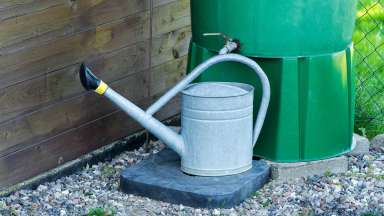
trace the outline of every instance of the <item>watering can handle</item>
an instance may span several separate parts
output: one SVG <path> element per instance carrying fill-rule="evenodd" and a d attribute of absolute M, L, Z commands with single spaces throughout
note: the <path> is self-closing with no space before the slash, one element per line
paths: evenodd
<path fill-rule="evenodd" d="M 211 58 L 196 67 L 192 72 L 176 85 L 172 88 L 164 95 L 158 99 L 155 103 L 148 108 L 146 112 L 149 115 L 153 115 L 158 111 L 173 98 L 180 92 L 184 89 L 199 76 L 210 67 L 214 65 L 222 62 L 226 62 L 230 61 L 244 64 L 253 69 L 260 80 L 262 85 L 263 94 L 261 103 L 257 117 L 254 127 L 253 140 L 253 146 L 255 146 L 263 125 L 266 115 L 270 100 L 270 84 L 268 78 L 265 73 L 259 65 L 253 60 L 244 56 L 236 54 L 227 54 L 225 55 L 219 55 Z"/>

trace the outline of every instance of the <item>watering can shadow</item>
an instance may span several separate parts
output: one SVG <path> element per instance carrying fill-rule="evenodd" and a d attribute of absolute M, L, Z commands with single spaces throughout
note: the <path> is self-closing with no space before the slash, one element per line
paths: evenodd
<path fill-rule="evenodd" d="M 181 170 L 188 174 L 202 176 L 220 176 L 238 174 L 246 171 L 252 168 L 252 153 L 265 119 L 270 99 L 270 86 L 267 76 L 258 64 L 251 59 L 237 54 L 228 54 L 213 57 L 195 68 L 192 72 L 160 98 L 145 111 L 140 108 L 116 92 L 105 83 L 94 75 L 88 67 L 82 64 L 80 70 L 80 79 L 84 88 L 95 92 L 106 97 L 179 155 L 181 159 Z M 253 86 L 246 84 L 234 83 L 211 82 L 191 84 L 197 77 L 213 65 L 229 61 L 242 63 L 253 69 L 261 81 L 263 92 L 261 104 L 255 124 L 253 126 L 253 106 L 254 90 Z M 152 116 L 181 91 L 182 95 L 181 122 L 181 131 L 179 135 Z"/>

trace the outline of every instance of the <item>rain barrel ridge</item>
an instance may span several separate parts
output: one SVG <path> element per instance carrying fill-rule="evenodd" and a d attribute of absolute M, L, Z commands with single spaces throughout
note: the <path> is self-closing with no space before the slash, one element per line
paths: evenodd
<path fill-rule="evenodd" d="M 306 57 L 301 57 L 297 59 L 297 68 L 299 84 L 298 88 L 299 102 L 299 115 L 298 113 L 299 119 L 299 156 L 300 160 L 304 160 L 305 158 L 306 135 L 307 121 L 308 94 L 309 71 L 310 69 L 310 58 Z"/>
<path fill-rule="evenodd" d="M 353 45 L 351 45 L 346 51 L 347 72 L 348 86 L 349 86 L 348 91 L 348 101 L 349 107 L 348 105 L 349 122 L 349 126 L 350 130 L 348 135 L 353 133 L 354 131 L 354 116 L 355 112 L 354 108 L 355 100 L 355 84 L 354 80 L 355 80 L 353 65 Z M 351 136 L 348 137 L 351 137 L 349 141 L 351 144 L 353 140 Z"/>

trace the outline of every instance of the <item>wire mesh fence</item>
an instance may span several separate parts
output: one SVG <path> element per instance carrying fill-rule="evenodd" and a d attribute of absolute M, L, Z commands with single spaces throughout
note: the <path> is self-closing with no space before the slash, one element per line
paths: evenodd
<path fill-rule="evenodd" d="M 359 0 L 358 5 L 358 10 L 355 33 L 353 38 L 355 46 L 354 59 L 357 77 L 356 82 L 356 118 L 355 131 L 368 137 L 372 137 L 380 133 L 384 133 L 384 0 Z"/>

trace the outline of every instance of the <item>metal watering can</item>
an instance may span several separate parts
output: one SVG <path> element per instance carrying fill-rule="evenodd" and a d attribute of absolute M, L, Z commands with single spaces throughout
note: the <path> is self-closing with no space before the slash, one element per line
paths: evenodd
<path fill-rule="evenodd" d="M 251 169 L 253 148 L 257 140 L 265 118 L 270 98 L 270 86 L 267 76 L 257 63 L 251 59 L 237 54 L 227 54 L 213 57 L 197 67 L 187 76 L 145 111 L 144 111 L 128 100 L 120 95 L 93 74 L 89 68 L 82 64 L 80 71 L 80 79 L 85 89 L 94 91 L 106 97 L 168 146 L 181 156 L 181 170 L 188 174 L 203 176 L 220 176 L 238 174 Z M 242 63 L 253 69 L 260 79 L 263 91 L 263 95 L 260 108 L 255 125 L 253 125 L 253 109 L 254 89 L 252 85 L 237 83 L 230 83 L 212 82 L 189 84 L 213 64 L 229 61 Z M 181 131 L 179 135 L 152 116 L 180 92 L 182 93 Z"/>

